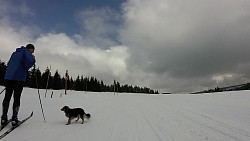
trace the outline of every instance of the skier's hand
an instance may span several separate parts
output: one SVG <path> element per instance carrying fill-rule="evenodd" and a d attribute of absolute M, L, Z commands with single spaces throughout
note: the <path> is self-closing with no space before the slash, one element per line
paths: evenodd
<path fill-rule="evenodd" d="M 36 62 L 35 55 L 33 53 L 32 56 L 35 62 Z"/>

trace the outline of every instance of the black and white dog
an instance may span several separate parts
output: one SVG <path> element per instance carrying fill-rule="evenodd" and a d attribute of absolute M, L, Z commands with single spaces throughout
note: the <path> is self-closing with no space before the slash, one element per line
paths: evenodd
<path fill-rule="evenodd" d="M 85 123 L 84 122 L 84 118 L 88 119 L 92 116 L 88 113 L 84 113 L 86 112 L 81 108 L 74 108 L 72 109 L 67 106 L 65 106 L 60 110 L 63 111 L 64 111 L 66 117 L 68 117 L 68 121 L 66 125 L 67 125 L 71 124 L 71 120 L 75 118 L 77 118 L 76 123 L 79 119 L 80 117 L 82 120 L 81 124 Z"/>

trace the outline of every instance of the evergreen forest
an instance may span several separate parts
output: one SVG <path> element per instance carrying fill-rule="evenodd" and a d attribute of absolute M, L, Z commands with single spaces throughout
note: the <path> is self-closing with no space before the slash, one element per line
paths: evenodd
<path fill-rule="evenodd" d="M 114 80 L 113 84 L 109 85 L 105 84 L 102 80 L 96 80 L 98 79 L 93 76 L 89 77 L 83 77 L 83 75 L 78 75 L 74 81 L 71 77 L 67 77 L 63 76 L 58 73 L 58 69 L 52 77 L 49 67 L 42 73 L 39 68 L 32 68 L 28 73 L 28 75 L 27 80 L 25 85 L 26 87 L 44 89 L 49 89 L 58 90 L 65 89 L 65 87 L 69 90 L 82 91 L 103 92 L 107 92 L 128 93 L 138 93 L 155 94 L 159 94 L 159 92 L 146 87 L 142 87 L 129 85 L 128 84 L 122 85 L 118 82 Z M 7 67 L 5 63 L 0 61 L 0 85 L 5 85 L 5 82 L 4 77 Z"/>

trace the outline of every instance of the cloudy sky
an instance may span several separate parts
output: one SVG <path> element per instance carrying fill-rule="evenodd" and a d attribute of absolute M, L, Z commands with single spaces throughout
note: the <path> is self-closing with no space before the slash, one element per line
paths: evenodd
<path fill-rule="evenodd" d="M 94 76 L 108 84 L 112 83 L 114 79 L 118 81 L 122 84 L 129 84 L 148 87 L 161 92 L 169 92 L 178 93 L 199 91 L 206 89 L 250 82 L 250 0 L 244 0 L 126 0 L 83 0 L 79 1 L 61 0 L 43 0 L 39 1 L 29 0 L 0 0 L 0 60 L 7 62 L 12 52 L 18 47 L 31 43 L 35 45 L 36 49 L 35 53 L 38 66 L 43 73 L 47 66 L 52 66 L 52 75 L 57 69 L 62 76 L 68 69 L 70 75 L 75 79 L 77 75 L 90 76 Z"/>

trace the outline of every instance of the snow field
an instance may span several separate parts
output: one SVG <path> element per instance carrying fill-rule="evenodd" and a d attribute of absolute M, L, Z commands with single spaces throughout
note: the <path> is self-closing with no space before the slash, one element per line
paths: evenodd
<path fill-rule="evenodd" d="M 44 140 L 51 141 L 81 140 L 92 141 L 250 141 L 250 91 L 226 92 L 221 93 L 193 95 L 187 94 L 163 95 L 131 94 L 98 93 L 88 92 L 84 92 L 68 91 L 68 95 L 63 95 L 64 91 L 53 91 L 53 98 L 50 98 L 51 90 L 48 90 L 47 97 L 44 98 L 45 90 L 40 90 L 46 121 L 47 122 L 43 122 L 43 118 L 36 89 L 25 88 L 22 95 L 19 120 L 29 115 L 31 111 L 34 111 L 34 115 L 30 120 L 2 139 L 7 141 L 14 140 L 25 141 L 29 140 L 44 141 Z M 61 109 L 65 104 L 72 108 L 81 107 L 88 113 L 92 115 L 91 120 L 85 120 L 84 124 L 72 122 L 70 125 L 66 125 L 67 119 Z M 12 105 L 10 105 L 9 118 L 11 115 Z M 0 95 L 2 101 L 4 95 Z M 4 88 L 0 86 L 0 91 Z"/>

